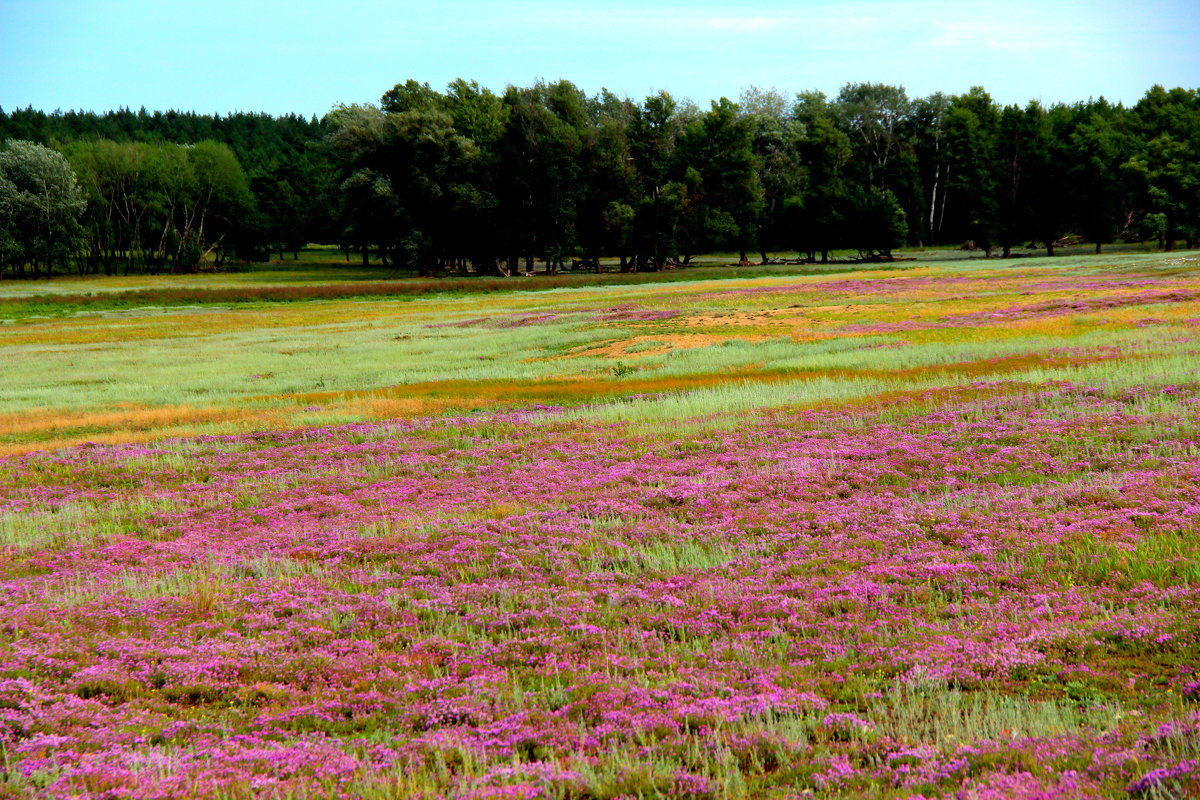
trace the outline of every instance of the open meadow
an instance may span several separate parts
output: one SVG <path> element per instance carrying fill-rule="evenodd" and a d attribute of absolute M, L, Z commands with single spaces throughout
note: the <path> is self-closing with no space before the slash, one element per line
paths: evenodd
<path fill-rule="evenodd" d="M 973 259 L 686 272 L 657 278 L 462 280 L 441 285 L 381 280 L 360 269 L 0 283 L 0 798 L 785 798 L 1188 798 L 1200 793 L 1200 263 L 1196 252 L 997 260 Z"/>

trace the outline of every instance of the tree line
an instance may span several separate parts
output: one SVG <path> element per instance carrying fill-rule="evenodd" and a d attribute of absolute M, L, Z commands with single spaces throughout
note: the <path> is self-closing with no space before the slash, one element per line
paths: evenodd
<path fill-rule="evenodd" d="M 834 98 L 812 90 L 792 96 L 753 88 L 703 109 L 662 91 L 639 102 L 605 91 L 591 97 L 568 81 L 509 87 L 501 94 L 460 78 L 440 92 L 412 79 L 391 89 L 375 104 L 340 105 L 322 119 L 258 114 L 205 115 L 121 110 L 104 114 L 0 109 L 0 272 L 38 276 L 54 268 L 89 273 L 188 271 L 234 258 L 257 261 L 319 241 L 424 274 L 468 268 L 488 274 L 544 261 L 551 271 L 567 262 L 597 266 L 601 256 L 619 258 L 623 269 L 657 269 L 704 252 L 738 251 L 742 259 L 787 251 L 818 261 L 843 248 L 882 258 L 901 246 L 971 243 L 991 255 L 1036 243 L 1050 252 L 1068 235 L 1094 243 L 1154 240 L 1166 250 L 1181 240 L 1195 248 L 1200 224 L 1200 90 L 1153 86 L 1133 108 L 1097 99 L 1072 104 L 1001 106 L 979 86 L 963 94 L 909 98 L 902 87 L 870 83 L 847 84 Z"/>

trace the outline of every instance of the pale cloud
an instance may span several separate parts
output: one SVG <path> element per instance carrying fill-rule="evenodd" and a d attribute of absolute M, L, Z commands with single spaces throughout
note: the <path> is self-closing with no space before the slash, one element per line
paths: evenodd
<path fill-rule="evenodd" d="M 1022 23 L 977 20 L 970 22 L 938 22 L 937 27 L 941 29 L 936 36 L 922 43 L 921 47 L 939 49 L 986 48 L 995 52 L 1029 54 L 1040 51 L 1059 50 L 1073 46 L 1074 38 L 1054 32 L 1058 26 L 1053 24 L 1036 26 L 1028 22 Z"/>
<path fill-rule="evenodd" d="M 1027 24 L 999 23 L 980 21 L 969 23 L 939 23 L 941 30 L 937 35 L 922 43 L 922 48 L 949 50 L 974 50 L 987 49 L 995 53 L 1014 55 L 1031 55 L 1042 53 L 1062 52 L 1074 48 L 1075 41 L 1073 37 L 1057 34 L 1055 26 L 1050 26 L 1050 31 L 1033 29 Z"/>

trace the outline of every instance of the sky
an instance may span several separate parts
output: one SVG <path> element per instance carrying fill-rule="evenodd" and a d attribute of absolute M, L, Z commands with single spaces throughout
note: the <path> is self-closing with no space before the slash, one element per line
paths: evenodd
<path fill-rule="evenodd" d="M 757 2 L 625 0 L 431 0 L 0 0 L 0 108 L 104 111 L 121 107 L 223 113 L 238 111 L 321 116 L 340 103 L 377 103 L 386 90 L 411 78 L 440 90 L 459 76 L 500 92 L 508 85 L 528 86 L 537 80 L 569 79 L 591 96 L 603 88 L 639 100 L 662 89 L 703 106 L 722 96 L 734 99 L 747 87 L 776 88 L 786 96 L 813 89 L 835 96 L 846 83 L 873 82 L 904 86 L 910 97 L 962 93 L 980 84 L 1001 104 L 1076 102 L 1099 96 L 1131 106 L 1154 84 L 1200 89 L 1200 0 L 802 0 Z"/>

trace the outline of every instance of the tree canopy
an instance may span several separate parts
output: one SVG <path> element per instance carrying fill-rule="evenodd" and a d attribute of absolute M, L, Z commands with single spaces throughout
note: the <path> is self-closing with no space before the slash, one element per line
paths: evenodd
<path fill-rule="evenodd" d="M 0 111 L 0 271 L 37 275 L 53 267 L 103 273 L 198 269 L 230 258 L 263 259 L 315 242 L 337 244 L 393 266 L 428 273 L 468 266 L 479 272 L 510 271 L 543 260 L 551 271 L 571 260 L 594 264 L 601 256 L 618 257 L 625 269 L 658 268 L 703 252 L 801 253 L 820 260 L 839 248 L 882 256 L 903 245 L 972 244 L 991 254 L 1038 243 L 1049 251 L 1070 235 L 1101 246 L 1123 239 L 1195 246 L 1200 227 L 1200 90 L 1153 86 L 1132 109 L 1095 99 L 1073 104 L 1001 106 L 980 86 L 960 95 L 910 98 L 901 86 L 849 83 L 833 98 L 812 90 L 791 96 L 754 87 L 703 110 L 664 91 L 637 101 L 604 91 L 592 97 L 567 80 L 508 88 L 500 94 L 461 78 L 442 91 L 411 79 L 385 92 L 379 103 L 338 106 L 321 120 L 248 114 L 217 116 L 124 109 L 108 113 Z"/>
<path fill-rule="evenodd" d="M 81 232 L 79 216 L 86 205 L 76 177 L 64 156 L 50 148 L 24 140 L 12 140 L 0 152 L 0 256 L 7 262 L 18 266 L 19 274 L 28 266 L 33 277 L 38 277 L 44 269 L 48 275 L 52 265 L 64 261 L 76 248 Z"/>

